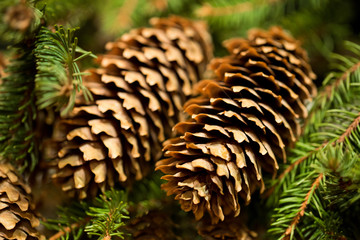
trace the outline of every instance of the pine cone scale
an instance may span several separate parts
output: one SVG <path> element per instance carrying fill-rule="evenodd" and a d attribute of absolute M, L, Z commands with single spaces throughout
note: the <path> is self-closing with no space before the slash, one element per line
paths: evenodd
<path fill-rule="evenodd" d="M 127 182 L 141 179 L 149 170 L 150 165 L 145 163 L 158 158 L 161 153 L 161 142 L 167 137 L 172 135 L 171 127 L 180 119 L 184 119 L 181 112 L 183 102 L 192 92 L 192 84 L 197 81 L 209 59 L 210 40 L 204 29 L 195 30 L 194 23 L 176 17 L 166 22 L 160 19 L 152 20 L 155 28 L 141 28 L 124 35 L 117 41 L 105 45 L 108 52 L 100 58 L 100 69 L 90 71 L 91 75 L 86 77 L 84 84 L 94 96 L 94 101 L 87 105 L 82 97 L 78 97 L 74 110 L 68 119 L 61 121 L 68 130 L 67 139 L 59 153 L 59 171 L 53 176 L 54 180 L 65 185 L 64 189 L 75 195 L 77 191 L 82 198 L 90 194 L 89 185 L 99 184 L 99 190 L 105 189 L 116 181 Z M 71 145 L 79 148 L 65 148 Z M 68 162 L 73 158 L 77 163 Z M 85 174 L 85 169 L 91 174 Z M 73 168 L 73 175 L 69 174 Z"/>
<path fill-rule="evenodd" d="M 6 164 L 1 164 L 0 167 L 0 239 L 21 239 L 25 240 L 30 239 L 44 239 L 35 228 L 39 226 L 40 222 L 38 218 L 33 211 L 33 207 L 30 203 L 30 199 L 29 195 L 31 191 L 29 186 L 25 185 L 15 173 L 13 166 Z"/>

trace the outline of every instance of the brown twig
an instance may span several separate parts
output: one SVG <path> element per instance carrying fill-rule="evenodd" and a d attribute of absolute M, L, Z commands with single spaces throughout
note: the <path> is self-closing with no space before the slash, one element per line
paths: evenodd
<path fill-rule="evenodd" d="M 233 5 L 220 7 L 216 7 L 209 5 L 211 4 L 206 3 L 201 7 L 195 13 L 197 17 L 205 17 L 222 16 L 234 14 L 238 14 L 251 11 L 257 8 L 261 5 L 269 4 L 273 4 L 278 2 L 281 0 L 268 0 L 264 2 L 266 3 L 248 2 L 244 2 Z"/>
<path fill-rule="evenodd" d="M 359 111 L 359 116 L 355 119 L 354 120 L 348 127 L 345 131 L 339 138 L 336 142 L 337 143 L 339 143 L 344 142 L 347 137 L 349 137 L 353 130 L 354 130 L 359 126 L 360 120 L 360 113 Z"/>
<path fill-rule="evenodd" d="M 70 233 L 72 230 L 77 228 L 81 226 L 82 225 L 86 224 L 92 218 L 86 218 L 82 221 L 71 224 L 69 227 L 66 227 L 63 229 L 59 231 L 50 237 L 49 240 L 56 240 L 60 238 L 66 234 L 66 233 Z"/>
<path fill-rule="evenodd" d="M 112 212 L 110 211 L 107 219 L 106 226 L 106 232 L 104 238 L 101 240 L 110 240 L 111 238 L 110 232 L 109 229 L 109 220 L 111 220 L 112 216 Z"/>
<path fill-rule="evenodd" d="M 334 89 L 337 89 L 342 82 L 347 79 L 348 75 L 354 72 L 359 68 L 360 68 L 360 61 L 356 63 L 353 66 L 348 69 L 337 79 L 332 83 L 326 86 L 322 92 L 321 93 L 319 97 L 321 100 L 321 98 L 325 98 L 325 100 L 328 100 L 331 96 L 333 92 Z M 314 112 L 313 110 L 305 120 L 304 125 L 307 125 L 308 122 L 311 118 Z"/>
<path fill-rule="evenodd" d="M 73 224 L 69 227 L 65 227 L 64 229 L 59 231 L 48 239 L 51 240 L 56 240 L 60 238 L 66 234 L 67 233 L 71 232 L 73 228 L 74 229 L 77 228 L 81 225 L 79 223 L 75 223 Z"/>
<path fill-rule="evenodd" d="M 306 160 L 313 154 L 322 149 L 327 143 L 328 142 L 324 142 L 322 145 L 311 151 L 309 153 L 302 157 L 297 160 L 290 165 L 281 173 L 277 179 L 278 180 L 277 183 L 268 190 L 264 194 L 263 196 L 266 198 L 270 196 L 273 192 L 275 189 L 275 188 L 280 181 L 282 179 L 298 165 L 305 161 Z"/>
<path fill-rule="evenodd" d="M 322 149 L 327 143 L 328 142 L 324 142 L 322 145 L 311 151 L 306 155 L 300 158 L 285 169 L 279 177 L 278 179 L 280 180 L 286 176 L 284 175 L 286 175 L 290 172 L 298 165 L 307 159 L 314 153 Z"/>
<path fill-rule="evenodd" d="M 300 158 L 290 165 L 280 174 L 278 178 L 278 183 L 282 179 L 298 165 L 300 164 L 307 159 L 313 154 L 317 152 L 327 145 L 328 141 L 324 141 L 322 145 L 311 151 L 307 154 L 304 156 Z M 359 111 L 359 116 L 352 122 L 344 132 L 337 140 L 331 144 L 334 145 L 337 143 L 341 143 L 344 142 L 346 138 L 350 136 L 351 132 L 359 126 L 360 122 L 360 113 Z M 269 189 L 264 195 L 264 197 L 268 197 L 274 190 L 276 186 L 275 184 L 274 186 Z"/>
<path fill-rule="evenodd" d="M 331 84 L 325 87 L 323 94 L 324 96 L 325 94 L 327 98 L 331 98 L 330 97 L 333 91 L 333 89 L 337 89 L 342 82 L 347 79 L 348 75 L 356 71 L 360 66 L 360 61 L 359 61 L 350 68 L 345 71 L 342 75 Z"/>
<path fill-rule="evenodd" d="M 319 175 L 312 184 L 310 189 L 307 193 L 306 196 L 299 209 L 299 211 L 293 219 L 290 225 L 286 230 L 284 234 L 283 240 L 288 239 L 289 239 L 289 236 L 294 228 L 295 228 L 301 218 L 305 213 L 305 210 L 308 204 L 309 204 L 309 200 L 312 194 L 318 187 L 323 177 L 323 173 L 320 173 Z"/>
<path fill-rule="evenodd" d="M 292 230 L 298 223 L 305 212 L 305 210 L 309 202 L 309 198 L 312 192 L 317 189 L 321 180 L 323 177 L 323 173 L 320 173 L 313 183 L 309 192 L 307 193 L 305 198 L 299 210 L 300 210 L 294 218 L 290 225 L 286 230 L 284 234 L 283 240 L 288 239 L 289 235 L 291 234 Z M 347 137 L 349 137 L 352 131 L 358 127 L 360 122 L 360 114 L 359 112 L 359 116 L 353 121 L 339 138 L 334 142 L 330 145 L 334 145 L 337 143 L 341 143 L 345 141 Z M 324 142 L 323 144 L 306 155 L 295 162 L 286 169 L 279 177 L 279 179 L 281 179 L 288 173 L 297 165 L 298 165 L 309 157 L 314 153 L 318 151 L 324 147 L 327 143 L 328 142 Z"/>

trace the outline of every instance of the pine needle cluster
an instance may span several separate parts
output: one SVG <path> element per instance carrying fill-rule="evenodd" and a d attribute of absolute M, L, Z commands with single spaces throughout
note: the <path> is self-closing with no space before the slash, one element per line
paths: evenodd
<path fill-rule="evenodd" d="M 289 164 L 279 177 L 273 189 L 271 201 L 275 202 L 276 207 L 273 216 L 273 222 L 269 232 L 280 239 L 339 239 L 346 238 L 355 239 L 359 237 L 351 224 L 344 221 L 343 216 L 349 214 L 348 210 L 357 205 L 360 196 L 358 191 L 359 163 L 360 131 L 359 124 L 360 120 L 358 103 L 359 103 L 360 58 L 359 45 L 347 42 L 346 46 L 352 52 L 351 56 L 334 55 L 336 70 L 330 74 L 324 82 L 323 90 L 319 95 L 312 108 L 312 115 L 302 138 L 296 145 L 289 160 Z"/>

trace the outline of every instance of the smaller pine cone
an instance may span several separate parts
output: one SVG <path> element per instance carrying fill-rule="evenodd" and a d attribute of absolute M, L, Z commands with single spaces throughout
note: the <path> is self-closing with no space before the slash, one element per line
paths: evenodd
<path fill-rule="evenodd" d="M 101 68 L 91 71 L 91 75 L 84 78 L 84 83 L 93 95 L 94 101 L 89 104 L 80 96 L 77 100 L 75 108 L 69 116 L 61 120 L 53 137 L 55 141 L 62 142 L 62 146 L 59 152 L 58 171 L 53 177 L 70 196 L 76 196 L 81 199 L 95 195 L 118 182 L 126 184 L 142 179 L 153 167 L 155 161 L 159 160 L 162 154 L 161 147 L 162 141 L 172 136 L 172 127 L 184 117 L 182 106 L 192 93 L 194 84 L 200 79 L 211 57 L 212 47 L 210 37 L 203 22 L 196 22 L 177 17 L 171 17 L 166 19 L 156 18 L 151 20 L 152 28 L 143 28 L 135 29 L 124 35 L 115 42 L 108 43 L 106 47 L 108 51 L 100 60 Z"/>
<path fill-rule="evenodd" d="M 41 239 L 45 239 L 35 228 L 39 226 L 40 222 L 37 216 L 34 214 L 32 205 L 30 203 L 29 195 L 31 191 L 30 187 L 24 184 L 16 174 L 13 167 L 7 164 L 0 164 L 0 239 L 32 240 Z"/>
<path fill-rule="evenodd" d="M 216 224 L 211 224 L 210 219 L 202 219 L 197 227 L 198 231 L 198 234 L 205 238 L 203 240 L 253 240 L 257 239 L 257 233 L 253 231 L 249 230 L 247 226 L 243 224 L 242 220 L 238 217 L 234 218 L 228 218 L 223 221 Z"/>
<path fill-rule="evenodd" d="M 131 220 L 127 227 L 129 232 L 131 233 L 134 240 L 173 240 L 178 239 L 173 231 L 175 224 L 172 220 L 168 215 L 169 214 L 159 210 L 152 210 L 143 216 L 135 218 Z"/>
<path fill-rule="evenodd" d="M 225 44 L 231 56 L 215 59 L 210 65 L 218 79 L 204 80 L 198 84 L 199 97 L 189 100 L 184 106 L 184 110 L 192 117 L 188 120 L 177 124 L 174 128 L 181 136 L 167 140 L 164 144 L 165 159 L 157 162 L 157 169 L 167 174 L 161 178 L 169 181 L 161 186 L 170 195 L 175 193 L 175 199 L 180 201 L 182 209 L 186 211 L 193 211 L 196 219 L 201 219 L 207 211 L 213 222 L 223 221 L 227 215 L 235 217 L 239 215 L 241 203 L 249 204 L 252 193 L 257 189 L 264 191 L 263 170 L 276 175 L 279 159 L 286 160 L 285 147 L 292 146 L 301 132 L 300 120 L 307 117 L 306 105 L 317 92 L 313 82 L 315 75 L 309 66 L 306 53 L 294 39 L 287 35 L 280 28 L 274 27 L 270 31 L 254 30 L 249 33 L 248 39 L 234 39 L 226 41 Z"/>

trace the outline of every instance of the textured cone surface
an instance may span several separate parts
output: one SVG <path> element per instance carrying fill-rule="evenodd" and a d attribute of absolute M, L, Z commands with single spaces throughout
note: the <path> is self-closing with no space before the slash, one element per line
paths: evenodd
<path fill-rule="evenodd" d="M 216 224 L 211 224 L 210 219 L 205 219 L 201 221 L 197 227 L 199 235 L 201 235 L 206 240 L 253 240 L 257 239 L 257 233 L 248 229 L 246 225 L 245 226 L 239 216 L 235 218 L 228 218 L 223 221 Z"/>
<path fill-rule="evenodd" d="M 173 240 L 178 239 L 173 231 L 175 224 L 172 220 L 168 215 L 169 214 L 162 211 L 153 210 L 143 216 L 135 218 L 128 224 L 128 229 L 132 236 L 134 240 Z"/>
<path fill-rule="evenodd" d="M 157 162 L 157 169 L 166 174 L 163 179 L 169 181 L 162 186 L 169 195 L 174 194 L 176 199 L 180 201 L 182 210 L 194 212 L 196 219 L 201 219 L 205 212 L 209 213 L 214 224 L 224 219 L 226 215 L 237 216 L 240 212 L 240 202 L 249 203 L 252 192 L 259 188 L 263 191 L 264 187 L 262 170 L 275 174 L 278 167 L 278 159 L 286 160 L 285 148 L 292 145 L 300 133 L 300 127 L 299 120 L 307 116 L 306 104 L 316 92 L 313 82 L 315 76 L 307 62 L 306 52 L 300 48 L 299 43 L 288 36 L 279 28 L 273 28 L 268 32 L 256 30 L 249 33 L 249 39 L 234 39 L 226 41 L 225 45 L 230 53 L 230 56 L 213 60 L 210 66 L 214 71 L 217 79 L 211 80 L 203 80 L 198 85 L 199 97 L 190 100 L 185 104 L 184 109 L 192 118 L 177 124 L 174 128 L 181 136 L 164 141 L 164 150 L 166 159 Z"/>
<path fill-rule="evenodd" d="M 58 171 L 53 177 L 55 181 L 61 184 L 63 190 L 82 199 L 97 194 L 99 189 L 103 191 L 117 182 L 128 183 L 142 178 L 151 168 L 154 164 L 151 160 L 157 161 L 162 155 L 161 142 L 172 135 L 172 128 L 179 120 L 184 119 L 182 108 L 183 104 L 192 93 L 194 84 L 198 81 L 205 69 L 212 52 L 211 40 L 204 23 L 191 21 L 177 17 L 173 17 L 165 19 L 151 19 L 152 28 L 141 28 L 133 30 L 115 42 L 111 42 L 106 45 L 108 51 L 100 60 L 100 69 L 92 70 L 90 75 L 83 82 L 91 92 L 94 98 L 93 102 L 88 105 L 80 95 L 77 99 L 76 105 L 69 117 L 61 120 L 53 137 L 55 141 L 62 142 L 62 147 L 58 154 Z"/>
<path fill-rule="evenodd" d="M 15 173 L 13 167 L 10 165 L 4 164 L 0 164 L 0 239 L 32 240 L 40 239 L 44 239 L 35 228 L 39 226 L 40 222 L 36 215 L 33 213 L 33 209 L 30 203 L 29 195 L 31 191 L 29 186 L 25 185 Z"/>

